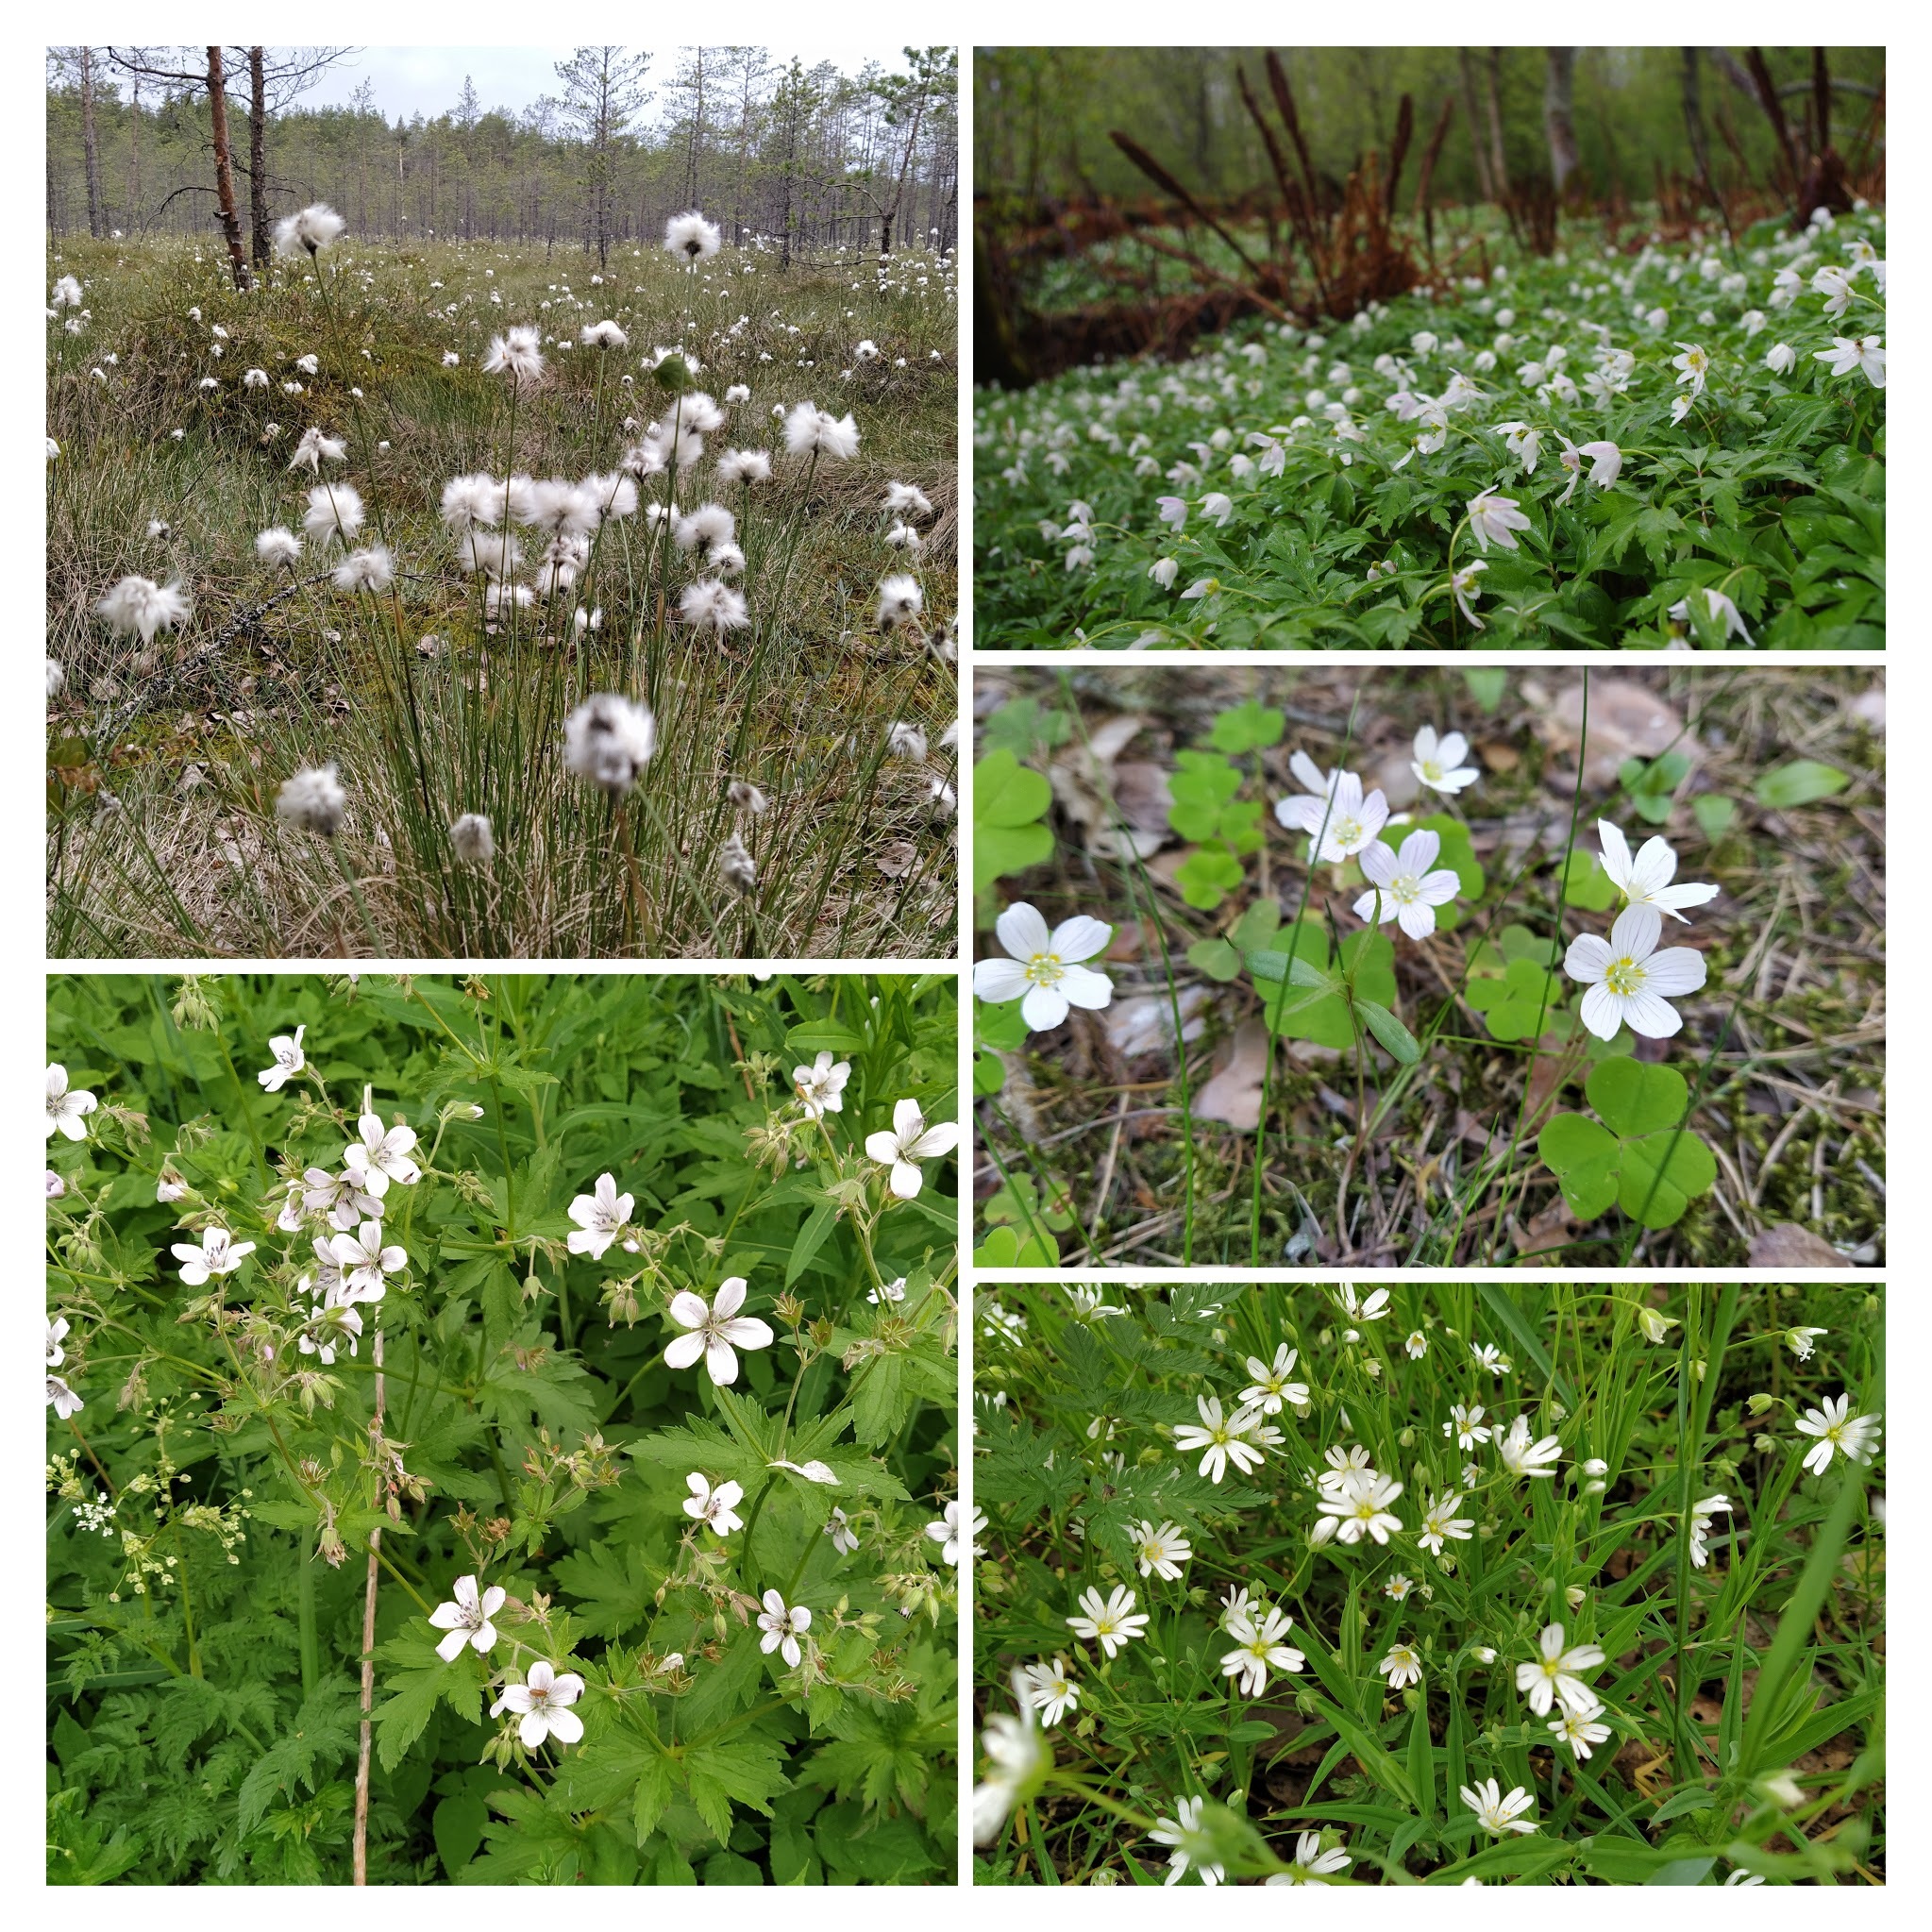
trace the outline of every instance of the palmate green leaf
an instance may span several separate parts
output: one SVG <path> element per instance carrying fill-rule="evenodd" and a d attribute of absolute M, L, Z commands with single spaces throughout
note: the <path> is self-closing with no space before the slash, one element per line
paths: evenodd
<path fill-rule="evenodd" d="M 357 1697 L 341 1682 L 330 1682 L 318 1688 L 245 1775 L 237 1793 L 237 1829 L 244 1836 L 255 1828 L 277 1797 L 294 1802 L 302 1790 L 318 1791 L 324 1776 L 356 1754 L 360 1736 L 360 1708 Z"/>
<path fill-rule="evenodd" d="M 738 1732 L 730 1739 L 690 1745 L 680 1762 L 688 1792 L 698 1812 L 722 1844 L 731 1837 L 731 1805 L 739 1804 L 768 1817 L 775 1798 L 788 1789 L 791 1782 L 784 1769 L 785 1746 L 752 1730 Z"/>
<path fill-rule="evenodd" d="M 573 1599 L 572 1613 L 582 1629 L 596 1637 L 613 1638 L 647 1621 L 655 1609 L 655 1594 L 663 1574 L 648 1567 L 641 1551 L 634 1546 L 621 1550 L 598 1541 L 558 1559 L 554 1569 L 558 1581 Z"/>

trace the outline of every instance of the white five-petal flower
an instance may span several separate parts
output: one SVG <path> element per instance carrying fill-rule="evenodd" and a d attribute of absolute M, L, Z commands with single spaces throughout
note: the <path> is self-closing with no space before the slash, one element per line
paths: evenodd
<path fill-rule="evenodd" d="M 1425 725 L 1417 732 L 1413 745 L 1414 757 L 1410 767 L 1420 782 L 1437 792 L 1453 796 L 1479 780 L 1479 769 L 1463 763 L 1470 748 L 1465 734 L 1453 731 L 1439 737 L 1433 727 Z"/>
<path fill-rule="evenodd" d="M 1717 896 L 1720 888 L 1710 883 L 1673 884 L 1678 860 L 1675 851 L 1662 836 L 1651 836 L 1634 855 L 1624 835 L 1612 822 L 1598 820 L 1604 871 L 1631 904 L 1649 904 L 1682 923 L 1688 923 L 1680 908 L 1703 905 Z"/>
<path fill-rule="evenodd" d="M 617 1194 L 613 1175 L 608 1172 L 598 1176 L 593 1194 L 577 1196 L 569 1204 L 569 1218 L 579 1225 L 567 1235 L 567 1252 L 600 1258 L 628 1223 L 635 1206 L 634 1198 L 630 1193 Z"/>
<path fill-rule="evenodd" d="M 1794 1424 L 1799 1433 L 1817 1438 L 1804 1459 L 1805 1469 L 1821 1475 L 1830 1463 L 1835 1449 L 1856 1463 L 1869 1463 L 1875 1452 L 1880 1415 L 1848 1417 L 1850 1400 L 1848 1392 L 1825 1398 L 1822 1408 L 1809 1408 Z"/>
<path fill-rule="evenodd" d="M 1602 1648 L 1590 1643 L 1565 1648 L 1564 1625 L 1554 1622 L 1540 1632 L 1537 1658 L 1516 1666 L 1518 1690 L 1526 1695 L 1533 1712 L 1541 1717 L 1548 1714 L 1555 1698 L 1571 1709 L 1588 1710 L 1598 1704 L 1594 1693 L 1577 1673 L 1602 1665 L 1606 1659 Z"/>
<path fill-rule="evenodd" d="M 995 931 L 1009 958 L 982 960 L 974 965 L 974 995 L 993 1004 L 1021 999 L 1021 1016 L 1031 1031 L 1049 1031 L 1064 1022 L 1071 1006 L 1096 1011 L 1110 1005 L 1113 985 L 1109 977 L 1083 963 L 1102 954 L 1113 939 L 1113 928 L 1094 918 L 1077 915 L 1050 931 L 1043 916 L 1032 904 L 1012 904 L 1000 916 Z"/>
<path fill-rule="evenodd" d="M 674 1296 L 668 1307 L 671 1319 L 688 1332 L 674 1338 L 665 1351 L 666 1365 L 680 1369 L 694 1366 L 702 1355 L 714 1386 L 734 1384 L 739 1370 L 735 1349 L 759 1350 L 772 1345 L 775 1332 L 762 1319 L 737 1314 L 747 1299 L 747 1278 L 731 1277 L 720 1283 L 714 1302 L 708 1304 L 700 1296 L 684 1289 Z"/>
<path fill-rule="evenodd" d="M 181 1279 L 188 1286 L 201 1285 L 210 1278 L 232 1272 L 245 1255 L 256 1251 L 254 1242 L 236 1242 L 227 1232 L 218 1227 L 210 1227 L 203 1232 L 200 1247 L 180 1243 L 171 1244 L 171 1252 L 182 1263 Z"/>
<path fill-rule="evenodd" d="M 1612 1040 L 1622 1024 L 1643 1038 L 1666 1038 L 1679 1032 L 1683 1017 L 1668 1000 L 1693 993 L 1705 984 L 1706 969 L 1703 956 L 1691 948 L 1657 949 L 1663 916 L 1655 904 L 1636 901 L 1625 908 L 1614 923 L 1608 937 L 1583 933 L 1571 942 L 1564 961 L 1566 974 L 1588 986 L 1580 1010 L 1585 1026 L 1598 1038 Z"/>
<path fill-rule="evenodd" d="M 950 1152 L 960 1139 L 957 1123 L 928 1124 L 916 1100 L 907 1097 L 895 1105 L 893 1130 L 875 1132 L 867 1136 L 865 1149 L 869 1158 L 890 1168 L 889 1189 L 899 1199 L 909 1200 L 918 1195 L 923 1182 L 918 1163 Z"/>
<path fill-rule="evenodd" d="M 583 1722 L 569 1706 L 580 1697 L 585 1687 L 581 1676 L 574 1672 L 557 1672 L 549 1662 L 540 1659 L 529 1666 L 524 1685 L 506 1685 L 490 1708 L 493 1718 L 507 1710 L 520 1715 L 518 1737 L 527 1749 L 535 1749 L 552 1736 L 561 1743 L 575 1743 L 583 1737 Z"/>
<path fill-rule="evenodd" d="M 780 1590 L 771 1588 L 764 1591 L 762 1601 L 764 1607 L 757 1621 L 762 1631 L 761 1651 L 766 1655 L 778 1650 L 787 1667 L 797 1667 L 802 1658 L 798 1637 L 810 1628 L 813 1619 L 813 1611 L 802 1605 L 786 1606 Z"/>
<path fill-rule="evenodd" d="M 473 1574 L 458 1578 L 453 1588 L 453 1600 L 441 1604 L 428 1616 L 432 1625 L 448 1633 L 436 1646 L 445 1662 L 453 1660 L 467 1643 L 479 1654 L 489 1652 L 498 1638 L 492 1619 L 507 1599 L 506 1589 L 496 1585 L 479 1592 L 478 1580 Z"/>
<path fill-rule="evenodd" d="M 275 1064 L 258 1073 L 258 1081 L 266 1092 L 278 1092 L 288 1080 L 302 1071 L 306 1065 L 302 1043 L 306 1024 L 299 1024 L 293 1035 L 272 1036 L 268 1043 Z"/>
<path fill-rule="evenodd" d="M 86 1137 L 85 1117 L 97 1107 L 95 1094 L 84 1089 L 69 1089 L 66 1068 L 59 1064 L 51 1064 L 46 1070 L 46 1121 L 45 1137 L 51 1138 L 57 1131 L 69 1140 L 79 1141 Z"/>
<path fill-rule="evenodd" d="M 1356 916 L 1371 923 L 1397 922 L 1403 934 L 1419 941 L 1432 936 L 1436 926 L 1436 908 L 1452 900 L 1461 889 L 1458 874 L 1448 868 L 1430 870 L 1440 850 L 1440 836 L 1431 829 L 1410 832 L 1396 851 L 1378 839 L 1361 850 L 1359 862 L 1369 886 L 1353 904 Z"/>
<path fill-rule="evenodd" d="M 744 1499 L 742 1485 L 732 1481 L 725 1481 L 714 1487 L 702 1473 L 694 1471 L 687 1475 L 686 1481 L 690 1495 L 682 1505 L 684 1512 L 697 1521 L 706 1524 L 719 1537 L 726 1537 L 743 1526 L 743 1520 L 735 1514 L 736 1505 Z"/>
<path fill-rule="evenodd" d="M 1135 1611 L 1136 1592 L 1122 1586 L 1116 1586 L 1104 1601 L 1096 1588 L 1088 1588 L 1078 1600 L 1078 1614 L 1065 1620 L 1075 1635 L 1086 1640 L 1099 1642 L 1109 1660 L 1131 1639 L 1144 1638 L 1150 1614 Z"/>

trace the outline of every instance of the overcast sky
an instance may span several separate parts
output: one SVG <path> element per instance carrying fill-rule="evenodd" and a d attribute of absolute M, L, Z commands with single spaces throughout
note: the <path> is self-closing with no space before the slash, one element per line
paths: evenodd
<path fill-rule="evenodd" d="M 544 47 L 478 46 L 368 46 L 341 59 L 303 99 L 305 105 L 347 105 L 355 89 L 365 78 L 374 83 L 376 105 L 391 122 L 420 112 L 430 118 L 454 107 L 465 76 L 470 76 L 486 109 L 524 109 L 546 93 L 560 91 L 554 65 L 571 57 L 572 46 Z M 766 50 L 775 63 L 788 63 L 796 53 L 809 66 L 830 59 L 845 72 L 857 72 L 869 58 L 890 72 L 902 72 L 901 42 L 887 46 L 770 46 Z M 667 77 L 678 69 L 678 49 L 654 49 L 649 80 Z"/>

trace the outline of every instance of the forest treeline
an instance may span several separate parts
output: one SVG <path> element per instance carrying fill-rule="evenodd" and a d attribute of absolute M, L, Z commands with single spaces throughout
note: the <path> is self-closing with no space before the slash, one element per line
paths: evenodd
<path fill-rule="evenodd" d="M 832 61 L 777 60 L 758 47 L 583 48 L 557 66 L 557 90 L 521 112 L 488 106 L 467 78 L 444 113 L 387 118 L 365 79 L 346 106 L 304 106 L 298 96 L 345 49 L 61 47 L 49 51 L 45 218 L 51 234 L 227 235 L 239 277 L 265 259 L 268 220 L 318 198 L 335 205 L 358 235 L 575 244 L 604 256 L 615 244 L 660 240 L 666 217 L 697 206 L 734 243 L 764 235 L 789 250 L 951 246 L 958 227 L 957 52 L 948 47 L 907 48 L 898 72 L 872 62 L 848 75 Z"/>
<path fill-rule="evenodd" d="M 1661 180 L 1716 181 L 1719 191 L 1772 179 L 1784 152 L 1806 136 L 1818 91 L 1812 49 L 1764 49 L 1764 62 L 1790 139 L 1783 142 L 1748 63 L 1752 49 L 1661 47 L 1577 48 L 1325 47 L 1279 49 L 1315 169 L 1335 181 L 1346 176 L 1366 151 L 1391 152 L 1403 95 L 1412 96 L 1419 130 L 1432 129 L 1447 104 L 1452 120 L 1432 182 L 1438 205 L 1503 201 L 1514 184 L 1538 177 L 1570 201 L 1625 203 L 1654 199 Z M 1238 92 L 1237 63 L 1258 82 L 1265 48 L 982 48 L 975 53 L 975 194 L 1024 217 L 1048 200 L 1144 196 L 1149 181 L 1109 136 L 1122 128 L 1196 191 L 1219 200 L 1258 189 L 1271 178 L 1269 157 Z M 1841 150 L 1855 150 L 1868 126 L 1882 159 L 1884 49 L 1831 48 L 1829 135 Z"/>

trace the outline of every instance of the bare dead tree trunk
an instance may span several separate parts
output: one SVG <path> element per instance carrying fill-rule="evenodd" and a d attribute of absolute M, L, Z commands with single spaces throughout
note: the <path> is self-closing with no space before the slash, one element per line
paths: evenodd
<path fill-rule="evenodd" d="M 1559 201 L 1579 162 L 1573 118 L 1573 83 L 1575 49 L 1571 47 L 1548 48 L 1544 108 L 1545 127 L 1550 150 L 1553 184 Z"/>
<path fill-rule="evenodd" d="M 103 231 L 92 50 L 89 45 L 80 48 L 81 99 L 89 231 L 92 238 L 99 239 Z"/>
<path fill-rule="evenodd" d="M 1501 50 L 1491 46 L 1487 52 L 1484 72 L 1487 113 L 1490 143 L 1490 165 L 1499 198 L 1506 198 L 1510 185 L 1500 101 L 1500 73 Z"/>
<path fill-rule="evenodd" d="M 265 176 L 265 101 L 264 47 L 256 44 L 248 49 L 250 78 L 250 183 L 251 259 L 257 270 L 265 270 L 270 260 L 270 235 Z"/>
<path fill-rule="evenodd" d="M 236 289 L 246 292 L 251 286 L 252 278 L 243 244 L 242 232 L 235 197 L 231 150 L 227 113 L 225 72 L 221 46 L 212 44 L 207 48 L 209 88 L 219 214 Z"/>
<path fill-rule="evenodd" d="M 1497 200 L 1496 186 L 1491 176 L 1487 154 L 1484 144 L 1475 66 L 1470 51 L 1466 47 L 1458 50 L 1464 106 L 1479 192 L 1485 201 Z"/>

